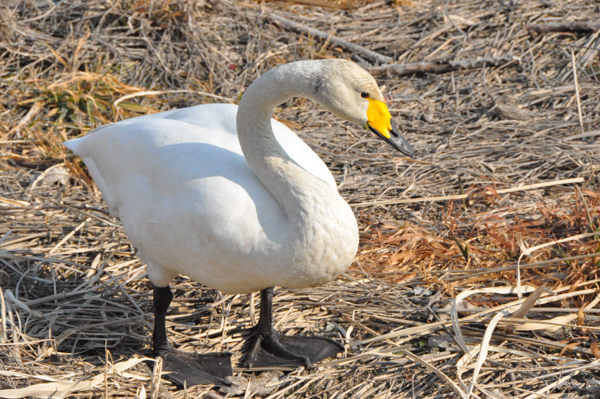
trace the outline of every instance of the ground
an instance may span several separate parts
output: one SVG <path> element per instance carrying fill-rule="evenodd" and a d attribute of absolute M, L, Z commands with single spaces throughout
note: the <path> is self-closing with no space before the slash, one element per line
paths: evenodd
<path fill-rule="evenodd" d="M 415 398 L 463 398 L 470 389 L 481 398 L 592 398 L 600 395 L 598 328 L 600 172 L 599 25 L 580 32 L 535 31 L 545 23 L 598 22 L 600 7 L 595 1 L 552 2 L 519 0 L 455 1 L 324 1 L 80 0 L 68 1 L 7 0 L 0 5 L 0 385 L 0 397 L 120 397 Z M 140 360 L 148 355 L 152 323 L 150 283 L 117 219 L 111 218 L 84 165 L 60 145 L 65 139 L 84 135 L 97 126 L 140 115 L 203 103 L 237 102 L 245 87 L 265 71 L 289 61 L 332 57 L 353 59 L 372 72 L 381 86 L 394 119 L 417 152 L 412 159 L 400 156 L 369 132 L 343 122 L 306 100 L 293 100 L 276 109 L 275 117 L 295 130 L 328 163 L 343 196 L 355 210 L 361 234 L 359 253 L 350 270 L 326 286 L 300 291 L 278 289 L 275 298 L 277 327 L 288 334 L 326 334 L 346 344 L 346 352 L 311 369 L 251 371 L 235 367 L 237 389 L 229 391 L 206 385 L 179 390 L 160 377 L 160 368 Z M 247 328 L 256 321 L 258 297 L 222 295 L 182 276 L 174 284 L 175 299 L 167 320 L 172 343 L 185 352 L 232 351 L 237 366 Z M 404 74 L 390 64 L 470 62 L 465 70 Z M 380 69 L 367 50 L 389 59 Z M 306 26 L 326 33 L 323 39 L 301 29 Z M 280 18 L 302 25 L 294 29 Z M 360 47 L 345 46 L 337 37 Z"/>

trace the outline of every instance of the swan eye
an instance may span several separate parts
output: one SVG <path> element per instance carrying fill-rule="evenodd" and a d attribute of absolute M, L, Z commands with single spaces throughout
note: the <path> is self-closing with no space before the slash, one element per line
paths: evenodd
<path fill-rule="evenodd" d="M 369 98 L 369 94 L 365 92 L 362 92 L 361 95 L 362 98 L 367 99 Z"/>

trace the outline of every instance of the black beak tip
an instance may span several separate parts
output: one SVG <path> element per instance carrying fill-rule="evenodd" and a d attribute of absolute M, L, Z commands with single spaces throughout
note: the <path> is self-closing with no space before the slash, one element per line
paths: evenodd
<path fill-rule="evenodd" d="M 409 157 L 413 157 L 415 151 L 413 147 L 409 143 L 400 133 L 395 123 L 391 120 L 391 125 L 392 129 L 390 132 L 390 137 L 389 139 L 375 129 L 369 126 L 370 129 L 385 141 L 389 143 L 393 147 L 400 152 Z"/>
<path fill-rule="evenodd" d="M 406 145 L 403 149 L 399 149 L 399 151 L 408 156 L 412 158 L 415 152 L 414 148 L 407 142 L 406 141 Z"/>

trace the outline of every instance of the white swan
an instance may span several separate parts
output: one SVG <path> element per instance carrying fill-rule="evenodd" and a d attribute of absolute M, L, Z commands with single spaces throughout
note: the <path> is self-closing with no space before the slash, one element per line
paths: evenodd
<path fill-rule="evenodd" d="M 381 92 L 372 76 L 352 62 L 342 60 L 296 61 L 277 68 L 265 74 L 248 88 L 238 106 L 223 104 L 204 105 L 135 118 L 102 127 L 85 137 L 65 142 L 65 146 L 82 157 L 113 215 L 119 217 L 128 236 L 147 266 L 148 275 L 155 287 L 155 309 L 154 354 L 165 359 L 165 369 L 172 371 L 172 380 L 179 383 L 223 382 L 222 377 L 231 373 L 228 357 L 189 357 L 168 347 L 164 317 L 172 297 L 168 285 L 176 275 L 183 274 L 210 287 L 229 293 L 247 293 L 262 290 L 261 313 L 254 345 L 246 359 L 247 366 L 284 365 L 306 365 L 339 352 L 339 345 L 325 338 L 300 338 L 292 342 L 290 337 L 279 336 L 272 327 L 272 286 L 303 288 L 322 284 L 341 274 L 353 261 L 358 245 L 358 228 L 353 212 L 337 191 L 334 179 L 321 159 L 289 129 L 270 118 L 274 107 L 296 96 L 311 98 L 341 118 L 369 128 L 397 149 L 411 156 L 413 151 L 394 126 Z"/>

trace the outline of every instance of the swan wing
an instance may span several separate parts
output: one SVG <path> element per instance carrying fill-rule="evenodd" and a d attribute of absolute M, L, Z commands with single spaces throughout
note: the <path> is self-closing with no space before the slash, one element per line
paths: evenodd
<path fill-rule="evenodd" d="M 230 135 L 231 141 L 228 148 L 242 154 L 237 137 L 237 132 L 235 124 L 237 109 L 237 105 L 229 104 L 206 104 L 187 108 L 173 110 L 142 116 L 121 121 L 114 124 L 102 126 L 91 133 L 95 133 L 108 127 L 118 126 L 123 127 L 144 121 L 163 119 L 176 120 L 209 130 L 214 129 L 214 134 L 235 135 L 235 141 Z M 290 157 L 303 168 L 332 187 L 337 189 L 337 185 L 333 176 L 325 164 L 317 154 L 289 128 L 276 120 L 271 119 L 274 135 L 279 143 Z M 64 143 L 68 148 L 72 149 L 76 146 L 77 139 Z"/>

